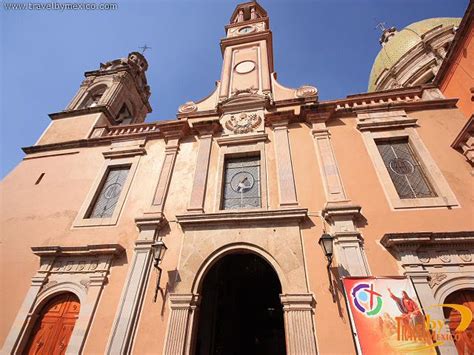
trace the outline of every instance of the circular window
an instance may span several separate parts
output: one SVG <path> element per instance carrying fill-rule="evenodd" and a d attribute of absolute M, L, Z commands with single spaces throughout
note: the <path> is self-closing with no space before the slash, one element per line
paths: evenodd
<path fill-rule="evenodd" d="M 249 61 L 245 61 L 238 63 L 235 67 L 235 71 L 238 73 L 243 74 L 248 73 L 254 70 L 255 68 L 255 64 L 253 61 L 247 60 Z"/>
<path fill-rule="evenodd" d="M 389 166 L 391 170 L 395 173 L 399 175 L 408 175 L 414 173 L 414 167 L 412 163 L 408 160 L 403 158 L 394 158 L 389 162 Z"/>

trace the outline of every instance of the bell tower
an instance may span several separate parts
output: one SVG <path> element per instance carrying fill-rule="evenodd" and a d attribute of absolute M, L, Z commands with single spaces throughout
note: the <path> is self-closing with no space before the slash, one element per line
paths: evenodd
<path fill-rule="evenodd" d="M 220 101 L 225 100 L 242 93 L 246 93 L 267 96 L 271 95 L 271 75 L 273 68 L 272 34 L 269 28 L 269 20 L 266 12 L 256 1 L 244 3 L 237 6 L 230 19 L 230 23 L 225 27 L 226 31 L 226 36 L 220 43 L 223 56 L 223 64 L 219 97 Z"/>
<path fill-rule="evenodd" d="M 85 78 L 76 94 L 68 105 L 65 110 L 48 115 L 53 121 L 36 144 L 49 144 L 87 138 L 94 127 L 98 125 L 124 125 L 144 122 L 147 114 L 152 111 L 149 101 L 150 92 L 145 73 L 148 68 L 148 62 L 142 54 L 137 52 L 132 52 L 125 58 L 121 58 L 100 64 L 99 70 L 85 72 Z"/>

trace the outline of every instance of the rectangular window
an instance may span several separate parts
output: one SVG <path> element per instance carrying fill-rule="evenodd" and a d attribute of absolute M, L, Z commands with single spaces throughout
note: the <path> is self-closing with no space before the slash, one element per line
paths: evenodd
<path fill-rule="evenodd" d="M 240 158 L 228 158 L 225 160 L 224 173 L 224 182 L 222 208 L 225 209 L 234 209 L 257 208 L 261 207 L 260 167 L 260 157 L 244 157 Z"/>
<path fill-rule="evenodd" d="M 376 145 L 391 179 L 400 198 L 401 199 L 414 199 L 432 197 L 437 197 L 425 174 L 423 169 L 408 142 L 408 138 L 398 138 L 400 139 L 376 141 Z"/>
<path fill-rule="evenodd" d="M 93 203 L 87 216 L 86 219 L 99 218 L 107 218 L 112 217 L 114 211 L 127 178 L 131 166 L 119 166 L 117 167 L 112 167 L 108 169 L 106 175 Z"/>

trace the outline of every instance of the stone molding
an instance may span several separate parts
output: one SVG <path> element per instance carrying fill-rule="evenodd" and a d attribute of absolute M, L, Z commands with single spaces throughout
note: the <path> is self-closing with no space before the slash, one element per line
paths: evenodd
<path fill-rule="evenodd" d="M 268 134 L 261 132 L 257 133 L 250 133 L 242 135 L 238 135 L 221 137 L 216 138 L 216 142 L 217 142 L 219 146 L 226 146 L 246 144 L 255 144 L 260 142 L 264 142 L 268 140 Z"/>
<path fill-rule="evenodd" d="M 70 292 L 76 295 L 80 299 L 81 309 L 77 320 L 66 353 L 81 353 L 92 322 L 93 315 L 104 286 L 107 282 L 109 270 L 113 259 L 124 253 L 124 248 L 118 244 L 99 244 L 97 245 L 75 246 L 44 246 L 31 248 L 34 254 L 40 257 L 40 266 L 36 274 L 32 279 L 30 288 L 19 310 L 2 349 L 1 353 L 10 354 L 23 352 L 41 309 L 51 298 L 61 293 Z"/>
<path fill-rule="evenodd" d="M 459 206 L 459 203 L 444 176 L 424 144 L 415 127 L 403 126 L 399 127 L 395 126 L 390 129 L 380 130 L 362 130 L 361 134 L 368 153 L 387 199 L 387 201 L 392 210 L 396 210 L 420 208 L 447 207 Z M 398 138 L 407 140 L 411 148 L 414 152 L 430 185 L 437 196 L 429 197 L 404 199 L 400 198 L 390 175 L 377 147 L 377 141 Z M 388 115 L 390 121 L 390 111 L 379 115 Z"/>
<path fill-rule="evenodd" d="M 459 232 L 424 232 L 402 233 L 388 233 L 384 235 L 380 242 L 385 247 L 388 249 L 392 248 L 395 249 L 400 250 L 417 248 L 424 245 L 439 246 L 467 246 L 474 247 L 474 231 L 461 231 Z"/>
<path fill-rule="evenodd" d="M 388 129 L 394 128 L 398 129 L 404 127 L 411 127 L 416 126 L 417 119 L 408 117 L 404 110 L 400 110 L 396 111 L 381 112 L 365 113 L 357 113 L 357 128 L 361 131 L 367 130 Z"/>
<path fill-rule="evenodd" d="M 79 228 L 97 226 L 116 225 L 119 219 L 134 178 L 135 173 L 137 169 L 141 154 L 134 154 L 142 149 L 134 146 L 135 142 L 131 142 L 129 146 L 128 142 L 122 145 L 114 146 L 117 150 L 111 150 L 112 154 L 107 156 L 90 189 L 72 225 L 73 228 Z M 124 183 L 114 210 L 111 217 L 104 218 L 88 218 L 88 214 L 100 191 L 103 183 L 110 169 L 117 166 L 129 166 L 128 174 Z"/>
<path fill-rule="evenodd" d="M 109 150 L 102 153 L 105 159 L 110 159 L 132 157 L 138 155 L 142 155 L 146 154 L 145 143 L 146 145 L 146 138 L 141 139 L 135 139 L 124 141 L 117 142 L 113 142 L 109 148 Z"/>
<path fill-rule="evenodd" d="M 176 216 L 178 223 L 184 227 L 193 226 L 201 226 L 205 227 L 211 224 L 227 224 L 232 221 L 235 222 L 247 222 L 252 223 L 258 221 L 266 222 L 267 221 L 294 222 L 301 222 L 307 217 L 308 211 L 306 208 L 281 208 L 283 209 L 269 210 L 246 210 L 232 211 L 228 210 L 214 213 L 192 214 L 182 214 Z"/>

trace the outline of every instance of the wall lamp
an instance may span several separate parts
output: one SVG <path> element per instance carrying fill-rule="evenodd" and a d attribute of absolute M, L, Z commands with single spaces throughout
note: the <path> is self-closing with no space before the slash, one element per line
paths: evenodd
<path fill-rule="evenodd" d="M 333 285 L 332 282 L 332 275 L 330 269 L 332 263 L 333 253 L 333 243 L 334 237 L 329 234 L 325 233 L 323 233 L 318 242 L 320 246 L 321 246 L 327 259 L 327 270 L 329 282 L 329 290 L 331 293 L 333 300 L 333 302 L 336 302 L 335 298 Z"/>
<path fill-rule="evenodd" d="M 158 291 L 160 288 L 160 282 L 162 273 L 162 269 L 159 265 L 163 259 L 166 252 L 167 248 L 165 244 L 162 240 L 159 240 L 152 245 L 152 250 L 154 262 L 154 267 L 156 268 L 158 272 L 158 276 L 155 291 L 154 298 L 154 302 L 156 302 L 158 293 Z"/>

